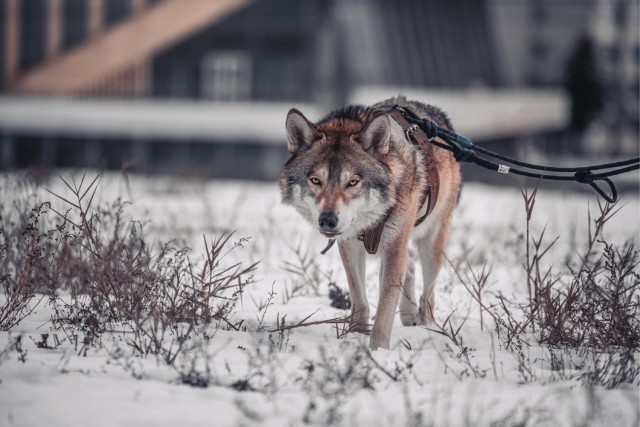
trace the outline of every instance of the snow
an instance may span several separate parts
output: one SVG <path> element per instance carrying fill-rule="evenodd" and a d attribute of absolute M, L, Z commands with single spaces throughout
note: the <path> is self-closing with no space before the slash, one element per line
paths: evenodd
<path fill-rule="evenodd" d="M 48 324 L 51 310 L 44 299 L 31 316 L 11 331 L 0 333 L 0 351 L 19 334 L 27 354 L 24 363 L 15 351 L 0 360 L 0 426 L 141 426 L 226 426 L 339 425 L 360 426 L 421 425 L 448 426 L 533 425 L 564 426 L 600 425 L 635 426 L 640 418 L 640 401 L 638 383 L 609 390 L 600 386 L 586 387 L 576 379 L 560 377 L 544 360 L 549 350 L 534 343 L 522 350 L 533 379 L 522 373 L 516 356 L 502 348 L 485 314 L 485 330 L 480 329 L 478 308 L 447 265 L 437 280 L 436 319 L 441 322 L 455 309 L 452 321 L 456 326 L 469 316 L 460 333 L 469 349 L 469 360 L 456 356 L 462 350 L 440 334 L 418 327 L 404 328 L 396 318 L 392 335 L 392 349 L 366 353 L 366 338 L 350 335 L 338 340 L 332 325 L 324 324 L 294 329 L 288 335 L 259 331 L 259 326 L 275 327 L 277 317 L 291 324 L 310 316 L 309 322 L 346 315 L 345 311 L 330 307 L 324 278 L 317 296 L 309 288 L 287 298 L 298 278 L 285 270 L 284 261 L 294 262 L 296 247 L 312 254 L 320 269 L 346 291 L 346 279 L 335 247 L 325 256 L 318 255 L 326 242 L 290 208 L 280 205 L 277 183 L 218 181 L 108 174 L 103 178 L 98 196 L 102 204 L 120 197 L 133 202 L 128 212 L 135 218 L 149 219 L 145 227 L 149 239 L 162 243 L 176 238 L 193 249 L 194 258 L 204 250 L 203 235 L 210 238 L 235 229 L 234 238 L 250 237 L 250 241 L 230 254 L 233 260 L 261 263 L 235 315 L 249 326 L 244 332 L 220 330 L 204 344 L 202 358 L 208 358 L 213 378 L 207 389 L 181 385 L 176 371 L 150 357 L 114 360 L 110 355 L 118 344 L 117 336 L 103 338 L 103 347 L 89 350 L 83 357 L 69 341 L 52 350 L 35 347 L 42 333 L 65 335 Z M 523 265 L 524 209 L 520 189 L 467 183 L 456 211 L 447 255 L 451 262 L 478 268 L 486 261 L 493 268 L 488 290 L 523 297 L 526 293 Z M 594 214 L 598 204 L 594 194 L 560 192 L 540 185 L 531 228 L 537 236 L 546 225 L 546 242 L 560 236 L 547 261 L 561 268 L 568 257 L 584 249 L 588 208 Z M 617 244 L 640 236 L 640 199 L 637 194 L 623 194 L 622 210 L 605 226 L 605 238 Z M 367 266 L 367 293 L 374 313 L 377 296 L 377 260 Z M 42 186 L 64 194 L 64 185 L 55 177 Z M 255 391 L 238 391 L 230 385 L 247 379 Z M 5 180 L 0 185 L 0 196 L 7 197 L 10 187 Z M 276 294 L 265 313 L 263 308 L 272 289 Z M 43 200 L 53 199 L 40 188 Z M 272 340 L 280 345 L 274 352 Z"/>

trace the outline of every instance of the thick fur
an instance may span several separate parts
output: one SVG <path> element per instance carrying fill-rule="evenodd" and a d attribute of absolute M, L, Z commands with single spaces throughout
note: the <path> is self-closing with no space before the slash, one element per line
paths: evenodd
<path fill-rule="evenodd" d="M 353 304 L 352 309 L 353 321 L 362 333 L 370 333 L 370 348 L 389 348 L 393 321 L 398 305 L 403 326 L 424 325 L 433 320 L 435 280 L 443 262 L 452 213 L 457 201 L 461 183 L 460 167 L 450 153 L 434 146 L 434 156 L 440 178 L 440 189 L 435 209 L 421 225 L 414 227 L 415 220 L 425 212 L 426 206 L 420 207 L 427 182 L 422 151 L 407 140 L 401 128 L 388 114 L 395 104 L 410 109 L 420 116 L 429 118 L 439 125 L 453 130 L 450 121 L 440 109 L 399 97 L 381 102 L 371 107 L 349 106 L 331 113 L 315 124 L 310 122 L 295 108 L 289 112 L 286 123 L 290 157 L 282 172 L 280 185 L 283 203 L 294 206 L 302 216 L 327 237 L 336 238 L 347 277 Z M 370 328 L 370 312 L 365 289 L 365 267 L 367 254 L 362 243 L 357 238 L 364 230 L 382 221 L 388 212 L 389 216 L 383 231 L 378 254 L 381 258 L 380 290 L 375 321 Z M 409 247 L 412 240 L 421 263 L 424 281 L 424 291 L 418 302 L 415 295 L 414 264 L 416 252 Z"/>

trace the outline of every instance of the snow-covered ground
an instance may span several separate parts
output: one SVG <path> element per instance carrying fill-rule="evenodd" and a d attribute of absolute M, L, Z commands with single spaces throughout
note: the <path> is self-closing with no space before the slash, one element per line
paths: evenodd
<path fill-rule="evenodd" d="M 294 329 L 289 333 L 268 332 L 284 315 L 289 325 L 306 318 L 311 322 L 345 315 L 349 312 L 331 307 L 327 287 L 331 280 L 344 290 L 348 289 L 336 247 L 320 257 L 326 242 L 290 208 L 281 206 L 276 183 L 206 181 L 107 174 L 102 181 L 98 197 L 103 204 L 120 197 L 133 202 L 127 211 L 133 218 L 146 219 L 147 238 L 160 243 L 175 239 L 191 247 L 193 259 L 204 251 L 203 235 L 210 238 L 235 229 L 234 237 L 251 239 L 228 256 L 246 263 L 260 261 L 253 284 L 248 287 L 235 316 L 246 321 L 247 332 L 219 330 L 201 346 L 196 363 L 210 368 L 210 387 L 199 388 L 181 384 L 176 371 L 152 358 L 112 358 L 119 336 L 103 336 L 102 345 L 82 355 L 67 341 L 51 350 L 36 347 L 44 333 L 65 337 L 48 322 L 52 312 L 45 299 L 23 323 L 0 335 L 0 350 L 22 333 L 22 352 L 10 351 L 0 356 L 0 426 L 203 426 L 290 426 L 305 425 L 394 426 L 539 426 L 637 426 L 640 419 L 640 394 L 638 382 L 612 389 L 588 387 L 570 372 L 553 370 L 549 363 L 549 349 L 530 339 L 519 353 L 504 349 L 485 313 L 483 330 L 478 307 L 449 266 L 445 266 L 438 279 L 436 318 L 441 324 L 454 311 L 451 321 L 456 327 L 466 321 L 459 332 L 460 346 L 438 333 L 419 327 L 405 328 L 395 319 L 391 350 L 366 351 L 366 340 L 354 335 L 336 339 L 336 325 L 322 324 Z M 485 291 L 523 299 L 527 292 L 524 265 L 525 212 L 520 190 L 466 183 L 455 216 L 447 257 L 456 268 L 478 271 L 486 263 L 493 268 Z M 561 269 L 585 250 L 589 208 L 594 218 L 598 206 L 595 194 L 561 193 L 544 187 L 539 189 L 531 226 L 536 237 L 546 227 L 545 242 L 561 236 L 543 262 Z M 640 200 L 637 194 L 624 194 L 619 205 L 624 207 L 607 223 L 603 238 L 618 245 L 632 238 L 638 243 L 640 232 Z M 296 264 L 297 255 L 308 253 L 320 278 L 319 296 L 311 289 L 296 289 L 301 278 L 287 271 L 285 262 Z M 373 314 L 377 297 L 377 260 L 367 268 L 367 291 Z M 42 185 L 62 194 L 65 190 L 61 180 L 54 178 Z M 0 185 L 0 197 L 9 197 L 11 189 L 5 179 Z M 60 203 L 41 190 L 42 199 Z"/>

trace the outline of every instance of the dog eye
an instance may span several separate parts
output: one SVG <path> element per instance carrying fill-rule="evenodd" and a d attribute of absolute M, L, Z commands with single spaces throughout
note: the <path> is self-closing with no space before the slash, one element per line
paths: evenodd
<path fill-rule="evenodd" d="M 309 180 L 313 185 L 320 185 L 320 180 L 316 177 L 310 177 Z"/>
<path fill-rule="evenodd" d="M 352 187 L 357 185 L 360 181 L 360 180 L 353 178 L 355 179 L 351 179 L 348 183 L 348 187 Z"/>

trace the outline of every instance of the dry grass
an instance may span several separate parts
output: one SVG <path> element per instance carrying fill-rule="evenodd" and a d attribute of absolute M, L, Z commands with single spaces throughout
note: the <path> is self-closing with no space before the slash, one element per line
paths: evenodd
<path fill-rule="evenodd" d="M 99 175 L 89 181 L 84 175 L 79 181 L 61 178 L 71 196 L 50 192 L 65 205 L 64 211 L 54 209 L 50 203 L 41 204 L 30 210 L 18 212 L 17 220 L 9 221 L 0 216 L 0 261 L 3 273 L 1 280 L 4 302 L 0 309 L 0 327 L 5 330 L 19 323 L 36 305 L 31 302 L 37 294 L 47 295 L 54 312 L 51 321 L 55 328 L 62 330 L 72 342 L 82 342 L 81 353 L 89 347 L 99 346 L 102 334 L 109 332 L 124 332 L 126 346 L 137 355 L 153 354 L 171 366 L 185 348 L 188 338 L 209 328 L 222 326 L 237 330 L 241 329 L 241 322 L 233 321 L 233 313 L 245 286 L 250 283 L 257 264 L 225 263 L 226 255 L 243 244 L 243 240 L 233 243 L 231 234 L 204 241 L 206 251 L 196 263 L 190 259 L 191 250 L 169 243 L 156 248 L 146 240 L 143 223 L 127 216 L 127 203 L 119 200 L 105 206 L 94 206 L 100 180 Z"/>
<path fill-rule="evenodd" d="M 481 329 L 483 325 L 482 313 L 487 313 L 492 318 L 502 346 L 512 352 L 520 363 L 520 369 L 523 379 L 532 381 L 536 378 L 525 350 L 534 340 L 550 349 L 550 365 L 559 371 L 581 372 L 578 377 L 587 383 L 609 386 L 625 383 L 636 384 L 640 379 L 640 361 L 634 358 L 640 346 L 640 276 L 638 269 L 640 254 L 633 239 L 618 247 L 603 240 L 603 231 L 606 224 L 620 209 L 614 205 L 599 203 L 596 218 L 588 217 L 589 225 L 586 237 L 586 248 L 577 257 L 577 262 L 562 269 L 547 259 L 559 237 L 547 241 L 544 228 L 537 237 L 531 231 L 530 223 L 533 215 L 537 191 L 532 192 L 522 191 L 526 218 L 525 233 L 524 268 L 526 281 L 527 297 L 525 301 L 510 299 L 500 293 L 492 294 L 485 289 L 492 269 L 485 264 L 480 271 L 474 271 L 470 265 L 464 270 L 450 262 L 456 277 L 480 308 Z M 463 346 L 459 331 L 450 325 L 450 315 L 441 327 L 436 323 L 435 331 L 446 336 L 456 345 Z M 566 359 L 566 363 L 559 364 L 557 354 L 571 350 L 577 356 Z"/>
<path fill-rule="evenodd" d="M 38 201 L 30 195 L 13 202 L 0 199 L 0 330 L 13 329 L 41 302 L 46 300 L 55 309 L 51 321 L 83 355 L 89 348 L 103 346 L 103 335 L 122 332 L 123 345 L 111 348 L 111 357 L 130 367 L 131 357 L 151 355 L 177 370 L 183 383 L 204 387 L 212 380 L 204 344 L 193 340 L 194 335 L 205 340 L 211 338 L 210 328 L 243 331 L 243 324 L 233 316 L 246 284 L 251 282 L 255 264 L 226 263 L 228 252 L 241 249 L 243 239 L 234 243 L 230 234 L 204 240 L 205 251 L 194 263 L 191 251 L 172 242 L 162 245 L 148 242 L 144 225 L 127 214 L 127 203 L 120 200 L 95 207 L 100 175 L 90 179 L 62 179 L 67 194 L 50 193 L 64 205 L 63 210 Z M 477 304 L 481 330 L 493 323 L 498 335 L 498 344 L 516 356 L 523 381 L 535 381 L 537 373 L 525 350 L 535 340 L 550 350 L 548 363 L 559 378 L 578 378 L 586 384 L 610 387 L 639 382 L 640 366 L 636 353 L 640 345 L 640 254 L 633 240 L 619 247 L 603 241 L 603 229 L 618 209 L 615 205 L 599 205 L 597 215 L 589 220 L 585 249 L 566 266 L 559 266 L 550 258 L 558 238 L 547 239 L 545 229 L 537 235 L 530 228 L 537 192 L 523 192 L 525 222 L 522 253 L 526 286 L 521 299 L 490 292 L 492 267 L 489 259 L 477 264 L 459 261 L 450 263 L 455 272 L 454 281 L 462 285 Z M 283 303 L 295 297 L 320 295 L 328 283 L 332 305 L 347 310 L 350 296 L 335 285 L 315 256 L 300 247 L 293 249 L 295 260 L 284 265 L 294 281 L 286 290 Z M 312 319 L 315 313 L 293 323 L 278 315 L 275 325 L 264 325 L 265 314 L 274 301 L 273 287 L 266 302 L 255 303 L 259 324 L 258 331 L 269 335 L 270 352 L 285 353 L 294 350 L 288 339 L 295 329 L 327 324 L 334 328 L 337 340 L 368 330 L 370 325 L 355 325 L 349 315 L 319 320 Z M 429 327 L 431 331 L 447 337 L 457 349 L 442 357 L 458 360 L 474 377 L 481 378 L 485 372 L 472 362 L 463 338 L 466 319 L 455 320 L 453 314 Z M 374 370 L 392 378 L 364 352 Z M 43 336 L 42 348 L 52 348 Z M 413 345 L 405 339 L 404 346 L 409 351 Z"/>

